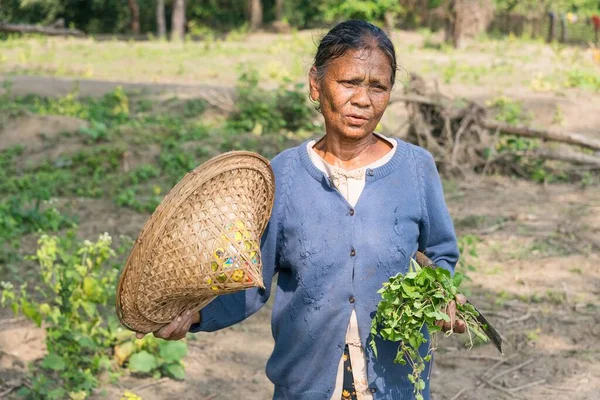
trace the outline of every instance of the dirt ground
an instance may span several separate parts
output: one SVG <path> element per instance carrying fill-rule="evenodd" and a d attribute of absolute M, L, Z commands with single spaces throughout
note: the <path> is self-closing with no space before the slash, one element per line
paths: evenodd
<path fill-rule="evenodd" d="M 506 339 L 505 355 L 501 357 L 491 345 L 479 345 L 467 352 L 464 338 L 441 338 L 432 376 L 433 399 L 590 399 L 597 399 L 600 392 L 600 244 L 600 188 L 581 189 L 568 185 L 541 186 L 526 182 L 517 182 L 504 178 L 485 178 L 461 183 L 446 189 L 449 206 L 459 234 L 471 233 L 482 239 L 477 245 L 478 257 L 469 259 L 477 268 L 468 274 L 473 281 L 467 285 L 472 302 L 486 314 Z M 196 335 L 189 343 L 189 354 L 186 360 L 187 379 L 183 382 L 125 377 L 118 386 L 109 384 L 96 392 L 95 399 L 119 399 L 125 389 L 131 389 L 144 399 L 269 399 L 273 388 L 264 374 L 264 367 L 273 345 L 269 325 L 271 308 L 270 304 L 243 323 L 216 333 Z M 44 355 L 43 330 L 3 313 L 6 319 L 0 321 L 0 374 L 5 385 L 21 378 L 26 363 Z M 121 234 L 135 235 L 145 221 L 145 216 L 96 200 L 83 200 L 71 204 L 72 211 L 81 216 L 82 236 L 107 231 L 115 236 Z M 508 393 L 508 387 L 520 389 Z"/>
<path fill-rule="evenodd" d="M 471 280 L 466 285 L 470 299 L 490 320 L 506 339 L 504 357 L 491 345 L 479 345 L 467 352 L 463 337 L 440 338 L 432 379 L 432 398 L 436 400 L 479 399 L 552 399 L 595 400 L 600 398 L 600 187 L 571 184 L 542 185 L 503 177 L 473 177 L 463 181 L 448 181 L 445 186 L 446 198 L 459 235 L 471 234 L 479 238 L 475 248 L 477 256 L 467 256 L 475 270 L 466 272 Z M 271 398 L 273 389 L 263 370 L 273 346 L 270 328 L 271 305 L 268 305 L 243 323 L 216 333 L 196 335 L 189 343 L 189 354 L 185 361 L 187 378 L 182 382 L 164 379 L 158 381 L 131 376 L 126 377 L 117 384 L 106 384 L 94 393 L 93 399 L 119 399 L 127 388 L 147 400 L 169 399 L 232 400 L 265 400 Z M 28 362 L 41 358 L 44 353 L 44 331 L 0 309 L 0 394 L 22 379 Z M 562 106 L 565 128 L 599 137 L 600 114 L 594 111 L 600 103 L 600 95 L 571 92 L 564 97 L 525 91 L 511 95 L 523 100 L 525 109 L 534 112 L 534 122 L 547 126 L 558 103 Z M 80 235 L 90 237 L 106 231 L 114 237 L 122 234 L 136 237 L 148 216 L 115 206 L 110 200 L 60 199 L 80 219 Z M 38 134 L 75 130 L 82 121 L 49 117 L 28 117 L 0 131 L 0 145 L 24 143 L 32 156 L 50 156 L 61 149 L 42 147 Z M 65 94 L 72 86 L 71 80 L 39 77 L 12 77 L 14 93 Z M 497 94 L 484 88 L 458 84 L 442 86 L 445 93 L 483 101 Z M 143 86 L 158 95 L 169 91 L 200 98 L 214 88 L 206 86 Z M 110 90 L 115 83 L 81 82 L 80 94 L 98 95 Z M 393 129 L 403 118 L 402 109 L 395 107 L 389 111 L 383 125 Z"/>

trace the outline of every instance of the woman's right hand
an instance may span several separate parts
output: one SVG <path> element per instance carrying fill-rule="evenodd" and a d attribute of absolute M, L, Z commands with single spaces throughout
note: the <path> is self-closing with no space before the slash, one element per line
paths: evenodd
<path fill-rule="evenodd" d="M 165 340 L 179 340 L 184 338 L 188 332 L 191 325 L 200 322 L 200 313 L 198 312 L 193 313 L 188 310 L 181 314 L 170 323 L 153 333 L 154 336 Z M 141 333 L 136 333 L 136 339 L 141 339 L 147 334 Z"/>

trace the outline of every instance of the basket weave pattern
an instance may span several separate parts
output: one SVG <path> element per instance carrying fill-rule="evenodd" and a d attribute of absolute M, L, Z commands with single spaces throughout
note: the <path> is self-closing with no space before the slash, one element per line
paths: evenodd
<path fill-rule="evenodd" d="M 273 173 L 266 160 L 254 153 L 246 152 L 231 152 L 211 159 L 185 176 L 166 196 L 144 227 L 130 255 L 120 279 L 117 297 L 117 312 L 123 324 L 133 330 L 146 333 L 158 330 L 185 310 L 197 311 L 212 301 L 217 295 L 229 293 L 256 286 L 264 288 L 260 255 L 260 240 L 270 216 L 274 198 L 274 182 Z"/>

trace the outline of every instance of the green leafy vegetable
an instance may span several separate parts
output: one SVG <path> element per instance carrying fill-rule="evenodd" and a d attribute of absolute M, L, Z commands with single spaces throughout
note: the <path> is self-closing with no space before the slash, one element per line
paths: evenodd
<path fill-rule="evenodd" d="M 424 336 L 422 331 L 425 326 L 432 333 L 438 332 L 442 329 L 436 325 L 436 321 L 450 321 L 450 317 L 444 312 L 451 300 L 455 300 L 463 276 L 458 272 L 452 278 L 450 272 L 441 268 L 421 268 L 415 260 L 411 260 L 409 272 L 404 275 L 400 274 L 390 278 L 379 291 L 382 296 L 372 323 L 370 345 L 377 358 L 377 350 L 374 336 L 379 336 L 383 339 L 399 343 L 398 351 L 394 362 L 404 365 L 409 364 L 412 368 L 412 373 L 408 375 L 408 379 L 413 383 L 416 399 L 421 400 L 425 382 L 421 375 L 425 369 L 425 363 L 430 361 L 432 352 L 436 349 L 430 344 L 426 356 L 422 356 L 418 350 L 427 340 Z M 476 318 L 478 314 L 470 303 L 462 305 L 456 302 L 456 317 L 465 321 L 468 328 L 470 346 L 472 346 L 471 332 L 487 343 L 487 338 L 481 330 L 482 328 Z M 452 330 L 445 335 L 453 334 Z"/>

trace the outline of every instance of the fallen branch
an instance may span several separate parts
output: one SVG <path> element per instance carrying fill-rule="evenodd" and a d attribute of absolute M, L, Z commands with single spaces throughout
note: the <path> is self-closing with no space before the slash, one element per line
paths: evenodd
<path fill-rule="evenodd" d="M 149 387 L 161 384 L 169 380 L 169 378 L 165 377 L 161 378 L 161 379 L 151 382 L 137 386 L 131 389 L 129 389 L 132 393 L 138 392 Z"/>
<path fill-rule="evenodd" d="M 70 36 L 81 37 L 85 36 L 85 33 L 81 31 L 76 29 L 72 29 L 52 27 L 47 27 L 39 25 L 15 24 L 0 23 L 0 32 L 9 33 L 35 33 L 52 36 Z"/>
<path fill-rule="evenodd" d="M 495 375 L 489 379 L 490 383 L 494 381 L 500 377 L 505 375 L 509 373 L 520 369 L 529 364 L 534 362 L 534 359 L 530 359 L 518 365 L 503 371 Z"/>
<path fill-rule="evenodd" d="M 508 362 L 508 361 L 513 359 L 517 357 L 518 355 L 519 354 L 514 354 L 502 360 L 499 360 L 493 365 L 485 371 L 484 372 L 481 376 L 481 377 L 482 382 L 484 378 L 489 372 L 493 371 L 498 367 L 503 364 Z"/>
<path fill-rule="evenodd" d="M 508 319 L 506 322 L 507 324 L 511 324 L 517 322 L 521 322 L 526 320 L 530 318 L 531 317 L 531 313 L 528 312 L 528 313 L 520 317 Z"/>
<path fill-rule="evenodd" d="M 467 388 L 463 388 L 453 396 L 450 400 L 457 400 L 460 396 L 461 395 L 467 390 Z"/>
<path fill-rule="evenodd" d="M 542 379 L 537 381 L 532 382 L 510 389 L 511 392 L 515 392 L 541 384 L 546 382 L 546 379 Z"/>
<path fill-rule="evenodd" d="M 594 150 L 600 150 L 600 141 L 592 139 L 581 134 L 569 132 L 563 132 L 555 130 L 544 130 L 536 129 L 520 126 L 514 126 L 489 120 L 486 120 L 482 123 L 484 127 L 491 130 L 498 130 L 502 133 L 520 136 L 532 137 L 580 146 Z"/>
<path fill-rule="evenodd" d="M 3 397 L 8 396 L 11 392 L 15 390 L 17 388 L 14 386 L 9 387 L 9 388 L 2 392 L 0 392 L 0 399 L 5 398 Z"/>
<path fill-rule="evenodd" d="M 541 158 L 562 161 L 579 164 L 586 164 L 600 169 L 600 158 L 592 155 L 587 154 L 568 151 L 555 152 L 550 150 L 544 149 L 538 149 L 534 151 L 533 155 Z"/>
<path fill-rule="evenodd" d="M 507 389 L 499 385 L 488 380 L 483 379 L 482 381 L 489 386 L 510 396 L 509 398 L 512 399 L 522 399 L 524 398 L 514 393 L 509 389 Z"/>

